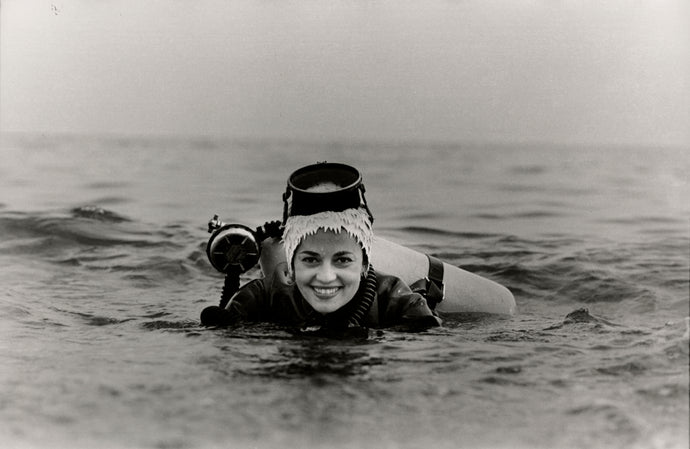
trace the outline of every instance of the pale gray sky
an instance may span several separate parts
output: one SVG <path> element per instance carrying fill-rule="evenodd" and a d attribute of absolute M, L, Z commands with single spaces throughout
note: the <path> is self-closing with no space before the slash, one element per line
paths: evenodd
<path fill-rule="evenodd" d="M 1 131 L 204 135 L 233 137 L 461 141 L 539 141 L 567 143 L 690 145 L 690 4 L 687 0 L 607 1 L 504 0 L 346 1 L 290 0 L 2 0 L 0 30 L 0 127 Z"/>

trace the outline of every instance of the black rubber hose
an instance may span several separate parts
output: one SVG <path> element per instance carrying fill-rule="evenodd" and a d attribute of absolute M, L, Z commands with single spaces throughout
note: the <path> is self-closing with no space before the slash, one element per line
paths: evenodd
<path fill-rule="evenodd" d="M 231 315 L 225 308 L 234 294 L 239 290 L 240 280 L 240 276 L 239 272 L 232 272 L 227 274 L 226 273 L 219 306 L 210 306 L 205 308 L 201 313 L 200 318 L 202 325 L 207 326 L 226 326 L 231 324 Z"/>
<path fill-rule="evenodd" d="M 232 297 L 239 289 L 240 285 L 240 276 L 238 272 L 231 272 L 226 275 L 223 286 L 221 295 L 221 299 L 219 305 L 221 308 L 225 308 Z"/>
<path fill-rule="evenodd" d="M 353 327 L 362 326 L 364 317 L 372 305 L 377 289 L 378 282 L 377 281 L 377 276 L 373 266 L 370 266 L 365 282 L 365 286 L 362 299 L 353 313 L 348 322 L 348 326 Z"/>

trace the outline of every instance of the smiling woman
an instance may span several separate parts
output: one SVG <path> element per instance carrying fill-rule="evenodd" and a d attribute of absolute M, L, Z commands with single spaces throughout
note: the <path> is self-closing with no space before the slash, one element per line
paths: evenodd
<path fill-rule="evenodd" d="M 421 292 L 414 292 L 399 278 L 378 272 L 369 263 L 373 240 L 373 217 L 367 206 L 360 174 L 356 169 L 342 164 L 321 163 L 301 168 L 290 177 L 286 194 L 282 240 L 286 259 L 271 267 L 262 265 L 266 277 L 249 282 L 235 294 L 224 309 L 216 307 L 208 308 L 202 314 L 202 322 L 207 325 L 227 325 L 241 321 L 267 321 L 297 326 L 303 329 L 331 331 L 355 328 L 403 326 L 417 330 L 440 325 L 441 320 L 435 315 Z"/>

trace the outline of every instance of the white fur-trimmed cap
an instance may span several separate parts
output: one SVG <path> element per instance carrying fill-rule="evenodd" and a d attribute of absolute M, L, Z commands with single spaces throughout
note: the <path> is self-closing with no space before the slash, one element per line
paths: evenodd
<path fill-rule="evenodd" d="M 305 237 L 316 233 L 320 230 L 331 231 L 338 233 L 344 230 L 360 244 L 366 256 L 370 259 L 373 236 L 372 225 L 368 211 L 362 208 L 351 208 L 339 212 L 331 211 L 320 212 L 312 215 L 297 215 L 288 217 L 285 224 L 283 234 L 283 240 L 288 268 L 292 271 L 292 263 L 295 251 Z"/>

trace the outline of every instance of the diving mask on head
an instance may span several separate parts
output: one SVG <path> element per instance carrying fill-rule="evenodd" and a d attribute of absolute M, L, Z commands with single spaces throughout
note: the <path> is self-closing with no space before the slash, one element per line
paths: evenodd
<path fill-rule="evenodd" d="M 356 209 L 363 208 L 367 213 L 369 220 L 373 223 L 373 216 L 368 208 L 364 194 L 365 190 L 360 172 L 353 167 L 344 164 L 323 162 L 300 168 L 289 177 L 286 190 L 283 196 L 284 205 L 283 226 L 289 217 L 300 215 L 312 215 L 322 212 L 341 212 L 347 209 Z"/>
<path fill-rule="evenodd" d="M 360 173 L 353 167 L 343 164 L 323 162 L 304 167 L 293 173 L 289 178 L 286 192 L 283 196 L 284 201 L 283 240 L 288 270 L 292 271 L 292 261 L 296 250 L 304 238 L 321 230 L 330 231 L 337 233 L 344 231 L 357 241 L 363 249 L 365 260 L 370 259 L 373 234 L 372 227 L 373 217 L 367 205 Z"/>

